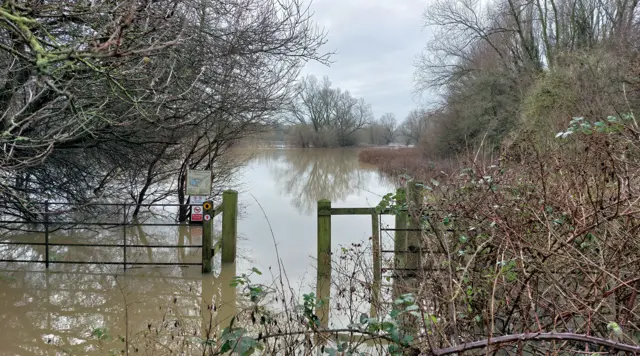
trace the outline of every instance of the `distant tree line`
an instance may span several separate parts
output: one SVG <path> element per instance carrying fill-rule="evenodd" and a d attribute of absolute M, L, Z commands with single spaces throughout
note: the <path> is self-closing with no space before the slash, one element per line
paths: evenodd
<path fill-rule="evenodd" d="M 143 203 L 151 203 L 177 196 L 180 203 L 187 203 L 184 192 L 186 171 L 190 169 L 213 169 L 215 187 L 220 187 L 236 167 L 225 153 L 241 138 L 267 128 L 290 104 L 300 67 L 309 60 L 327 63 L 330 54 L 319 52 L 326 35 L 313 24 L 309 8 L 299 0 L 208 0 L 31 2 L 7 0 L 0 7 L 0 164 L 0 197 L 2 213 L 31 217 L 39 209 L 29 202 L 49 200 L 83 203 L 94 201 L 127 201 L 136 205 L 135 214 Z M 351 108 L 349 96 L 342 93 L 343 111 Z M 186 209 L 181 209 L 180 220 L 186 219 Z"/>
<path fill-rule="evenodd" d="M 395 116 L 391 113 L 387 113 L 376 119 L 373 114 L 371 107 L 363 98 L 354 97 L 349 91 L 332 87 L 332 83 L 327 76 L 320 79 L 313 75 L 308 75 L 299 81 L 296 88 L 297 92 L 288 110 L 284 115 L 284 122 L 288 130 L 287 139 L 297 147 L 344 147 L 364 144 L 377 145 L 387 145 L 395 140 L 398 132 Z"/>

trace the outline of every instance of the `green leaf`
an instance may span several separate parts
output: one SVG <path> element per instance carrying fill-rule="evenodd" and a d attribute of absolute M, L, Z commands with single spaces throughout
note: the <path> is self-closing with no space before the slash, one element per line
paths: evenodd
<path fill-rule="evenodd" d="M 252 338 L 248 337 L 242 337 L 239 341 L 237 347 L 237 352 L 244 356 L 247 356 L 252 355 L 255 350 L 254 347 L 256 344 L 256 340 Z"/>
<path fill-rule="evenodd" d="M 390 354 L 394 354 L 399 353 L 400 349 L 399 346 L 395 345 L 396 344 L 392 344 L 388 346 L 388 351 Z"/>
<path fill-rule="evenodd" d="M 611 331 L 614 335 L 619 336 L 621 336 L 623 333 L 618 323 L 612 321 L 607 324 L 607 329 Z"/>
<path fill-rule="evenodd" d="M 390 332 L 396 328 L 396 326 L 394 323 L 390 322 L 383 322 L 381 326 L 381 329 L 387 332 Z"/>
<path fill-rule="evenodd" d="M 252 270 L 253 272 L 259 275 L 262 275 L 262 272 L 255 267 L 253 267 Z"/>
<path fill-rule="evenodd" d="M 330 355 L 333 356 L 337 355 L 337 350 L 333 348 L 325 348 L 325 352 Z"/>
<path fill-rule="evenodd" d="M 417 305 L 413 304 L 412 305 L 408 305 L 405 309 L 405 311 L 412 311 L 417 310 L 420 308 Z"/>
<path fill-rule="evenodd" d="M 403 339 L 403 343 L 406 345 L 409 345 L 414 339 L 414 337 L 410 335 L 405 335 Z"/>
<path fill-rule="evenodd" d="M 360 316 L 360 323 L 364 324 L 367 323 L 367 322 L 369 318 L 367 314 L 366 313 L 362 313 Z"/>
<path fill-rule="evenodd" d="M 232 349 L 230 341 L 226 341 L 222 346 L 220 350 L 220 353 L 224 354 L 224 353 L 228 352 Z"/>

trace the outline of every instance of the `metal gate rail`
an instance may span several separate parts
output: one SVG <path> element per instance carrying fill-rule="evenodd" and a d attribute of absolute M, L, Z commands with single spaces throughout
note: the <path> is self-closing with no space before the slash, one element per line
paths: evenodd
<path fill-rule="evenodd" d="M 41 212 L 45 220 L 40 221 L 0 220 L 0 224 L 19 224 L 23 225 L 27 224 L 44 225 L 44 231 L 28 231 L 44 233 L 44 242 L 0 241 L 0 246 L 24 245 L 35 246 L 45 246 L 45 253 L 44 260 L 14 259 L 0 259 L 0 262 L 31 263 L 44 263 L 47 269 L 49 264 L 108 265 L 122 265 L 125 271 L 128 266 L 201 266 L 203 262 L 135 262 L 127 261 L 127 248 L 173 248 L 177 249 L 192 248 L 202 248 L 203 245 L 163 244 L 127 244 L 127 226 L 178 227 L 188 225 L 181 223 L 133 223 L 127 220 L 127 207 L 133 205 L 124 203 L 91 203 L 80 205 L 84 207 L 91 206 L 112 206 L 123 207 L 122 222 L 51 222 L 49 218 L 52 215 L 57 215 L 61 213 L 48 211 L 51 205 L 73 206 L 69 203 L 34 202 L 33 205 L 44 205 L 44 212 Z M 91 243 L 53 243 L 49 241 L 51 226 L 80 226 L 123 227 L 123 243 L 119 244 Z M 86 247 L 123 248 L 123 261 L 70 261 L 50 260 L 49 255 L 50 247 Z M 179 207 L 181 204 L 140 204 L 140 206 L 151 207 Z"/>

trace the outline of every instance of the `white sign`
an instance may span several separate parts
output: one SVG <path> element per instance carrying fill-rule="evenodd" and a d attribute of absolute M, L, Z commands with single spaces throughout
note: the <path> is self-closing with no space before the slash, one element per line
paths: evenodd
<path fill-rule="evenodd" d="M 211 170 L 188 170 L 186 180 L 186 195 L 209 196 L 211 193 Z"/>
<path fill-rule="evenodd" d="M 208 215 L 204 215 L 204 219 L 205 221 L 209 221 L 211 217 L 211 216 L 207 214 Z"/>
<path fill-rule="evenodd" d="M 196 221 L 201 222 L 203 218 L 203 210 L 202 206 L 191 206 L 191 220 L 192 222 Z"/>
<path fill-rule="evenodd" d="M 194 195 L 196 196 L 191 196 L 189 202 L 190 205 L 201 205 L 206 201 L 207 197 L 208 196 L 202 196 Z"/>

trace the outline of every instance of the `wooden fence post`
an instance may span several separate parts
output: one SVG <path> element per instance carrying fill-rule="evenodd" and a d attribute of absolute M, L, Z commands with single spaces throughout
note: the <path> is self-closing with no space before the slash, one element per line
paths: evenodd
<path fill-rule="evenodd" d="M 371 215 L 372 223 L 372 229 L 373 275 L 373 283 L 371 309 L 370 313 L 371 317 L 376 317 L 379 306 L 381 281 L 381 250 L 380 241 L 379 220 L 379 216 L 376 212 Z"/>
<path fill-rule="evenodd" d="M 394 246 L 394 268 L 402 270 L 405 268 L 405 254 L 407 247 L 407 242 L 406 238 L 407 232 L 407 213 L 403 211 L 399 212 L 395 215 L 395 223 Z M 402 196 L 406 193 L 404 188 L 398 188 L 396 192 L 396 196 Z"/>
<path fill-rule="evenodd" d="M 421 258 L 423 245 L 422 240 L 422 229 L 423 185 L 414 181 L 408 182 L 407 197 L 407 204 L 409 227 L 407 237 L 406 266 L 407 270 L 406 278 L 404 282 L 405 286 L 407 292 L 414 293 L 418 289 L 419 283 L 418 278 L 422 263 Z M 419 318 L 406 313 L 403 324 L 406 333 L 413 336 L 419 329 Z"/>
<path fill-rule="evenodd" d="M 408 183 L 407 198 L 407 204 L 409 216 L 409 232 L 407 235 L 407 253 L 406 264 L 408 269 L 415 269 L 414 275 L 421 266 L 422 242 L 422 227 L 421 220 L 422 214 L 423 184 L 412 181 Z"/>
<path fill-rule="evenodd" d="M 203 203 L 203 220 L 202 247 L 202 273 L 211 273 L 212 269 L 212 259 L 213 255 L 212 251 L 213 243 L 213 202 L 208 200 Z"/>
<path fill-rule="evenodd" d="M 404 291 L 403 287 L 406 264 L 407 237 L 407 213 L 404 211 L 396 212 L 395 219 L 394 250 L 394 269 L 393 280 L 392 297 L 395 301 Z M 405 196 L 406 191 L 403 187 L 396 190 L 396 196 L 400 197 Z"/>
<path fill-rule="evenodd" d="M 223 210 L 222 225 L 222 240 L 221 244 L 222 250 L 222 263 L 234 263 L 236 258 L 237 238 L 237 216 L 238 196 L 238 192 L 233 190 L 228 190 L 223 192 L 223 197 L 222 206 Z"/>
<path fill-rule="evenodd" d="M 329 315 L 330 292 L 331 270 L 331 201 L 327 200 L 320 200 L 317 204 L 317 287 L 316 285 L 317 300 L 322 302 L 320 309 L 315 314 L 319 317 L 322 328 L 328 327 Z"/>

